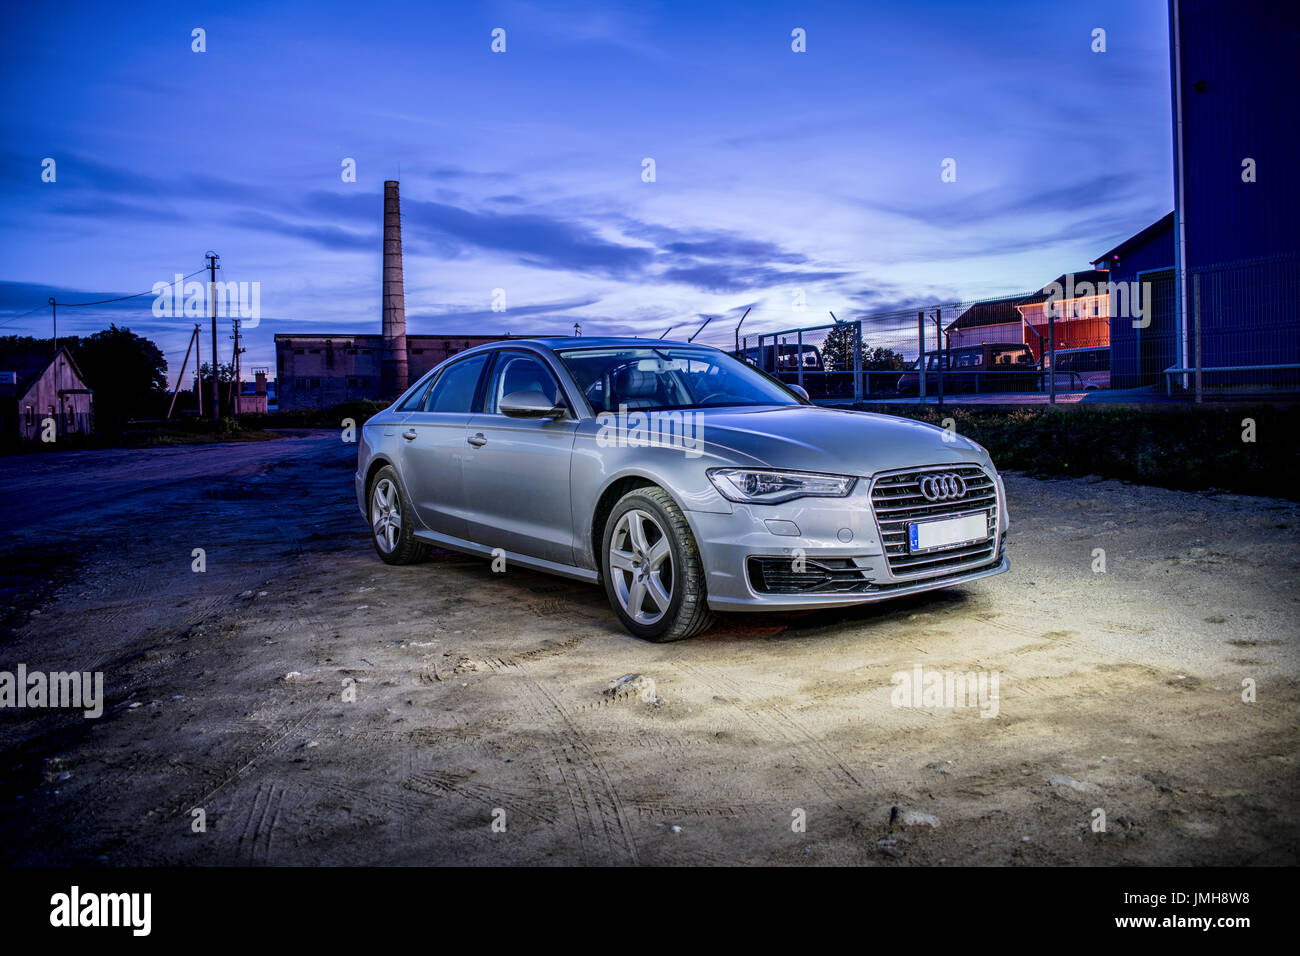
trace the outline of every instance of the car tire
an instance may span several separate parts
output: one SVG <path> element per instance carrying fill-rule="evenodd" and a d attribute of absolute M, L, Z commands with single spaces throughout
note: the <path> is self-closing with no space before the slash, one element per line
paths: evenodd
<path fill-rule="evenodd" d="M 716 617 L 708 608 L 705 573 L 697 545 L 682 511 L 665 489 L 649 485 L 624 494 L 611 511 L 602 534 L 601 565 L 604 586 L 611 606 L 625 628 L 637 637 L 660 644 L 689 638 L 710 627 Z"/>
<path fill-rule="evenodd" d="M 390 565 L 405 565 L 419 562 L 427 558 L 431 546 L 414 538 L 415 521 L 412 507 L 394 468 L 385 465 L 372 478 L 367 491 L 367 516 L 371 532 L 372 543 L 381 560 Z"/>

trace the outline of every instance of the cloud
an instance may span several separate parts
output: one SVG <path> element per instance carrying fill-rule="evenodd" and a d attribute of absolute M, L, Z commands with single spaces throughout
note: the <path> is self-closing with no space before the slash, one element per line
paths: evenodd
<path fill-rule="evenodd" d="M 697 262 L 692 264 L 672 267 L 659 272 L 657 277 L 664 281 L 687 285 L 706 292 L 725 293 L 744 291 L 774 286 L 800 286 L 818 282 L 840 279 L 851 274 L 844 271 L 803 271 L 787 270 L 760 265 L 732 263 Z"/>
<path fill-rule="evenodd" d="M 226 219 L 230 224 L 296 238 L 333 251 L 374 251 L 380 248 L 380 230 L 376 228 L 365 232 L 352 231 L 335 225 L 297 223 L 264 213 L 246 209 Z"/>
<path fill-rule="evenodd" d="M 1010 184 L 971 195 L 959 195 L 951 200 L 928 204 L 858 200 L 859 204 L 868 208 L 920 222 L 928 226 L 939 224 L 950 227 L 992 223 L 998 220 L 1021 215 L 1061 215 L 1124 202 L 1147 192 L 1145 184 L 1138 183 L 1132 176 L 1106 173 L 1081 181 L 1057 187 L 1028 192 L 1021 184 Z"/>

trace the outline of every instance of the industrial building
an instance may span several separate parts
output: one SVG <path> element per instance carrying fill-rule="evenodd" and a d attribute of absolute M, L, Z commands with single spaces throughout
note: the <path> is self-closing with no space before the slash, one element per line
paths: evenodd
<path fill-rule="evenodd" d="M 319 333 L 274 335 L 277 368 L 275 387 L 279 410 L 326 408 L 352 400 L 391 400 L 401 394 L 411 382 L 448 357 L 473 346 L 509 337 L 505 335 L 457 334 L 407 335 L 405 319 L 399 188 L 398 181 L 387 181 L 384 186 L 382 323 L 379 334 Z"/>
<path fill-rule="evenodd" d="M 1148 235 L 1165 252 L 1172 241 L 1173 321 L 1162 353 L 1172 385 L 1193 388 L 1191 369 L 1200 364 L 1206 388 L 1232 389 L 1241 386 L 1295 386 L 1300 380 L 1300 232 L 1295 221 L 1300 212 L 1300 182 L 1293 167 L 1300 152 L 1300 131 L 1293 116 L 1300 97 L 1300 72 L 1294 59 L 1300 34 L 1300 3 L 1223 0 L 1170 0 L 1175 208 L 1170 240 Z M 1154 350 L 1160 333 L 1147 332 L 1147 341 Z M 1119 327 L 1131 321 L 1116 316 L 1113 332 Z"/>

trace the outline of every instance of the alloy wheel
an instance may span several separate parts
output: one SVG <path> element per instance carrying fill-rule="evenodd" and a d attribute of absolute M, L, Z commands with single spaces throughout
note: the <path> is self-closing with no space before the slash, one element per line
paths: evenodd
<path fill-rule="evenodd" d="M 400 495 L 396 486 L 389 478 L 383 478 L 376 484 L 372 494 L 371 513 L 371 520 L 375 538 L 381 550 L 386 554 L 393 552 L 397 546 L 401 531 Z"/>
<path fill-rule="evenodd" d="M 620 516 L 610 541 L 609 568 L 615 593 L 625 613 L 640 625 L 652 625 L 659 621 L 668 611 L 672 601 L 674 583 L 671 545 L 668 536 L 655 516 L 644 510 L 633 509 Z"/>

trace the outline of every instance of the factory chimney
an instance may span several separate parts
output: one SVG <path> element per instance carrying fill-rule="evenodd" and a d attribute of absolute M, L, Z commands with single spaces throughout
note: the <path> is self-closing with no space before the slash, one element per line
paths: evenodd
<path fill-rule="evenodd" d="M 381 370 L 382 398 L 394 399 L 407 388 L 409 376 L 404 301 L 399 190 L 399 181 L 386 181 L 384 185 L 382 289 L 382 361 Z"/>

